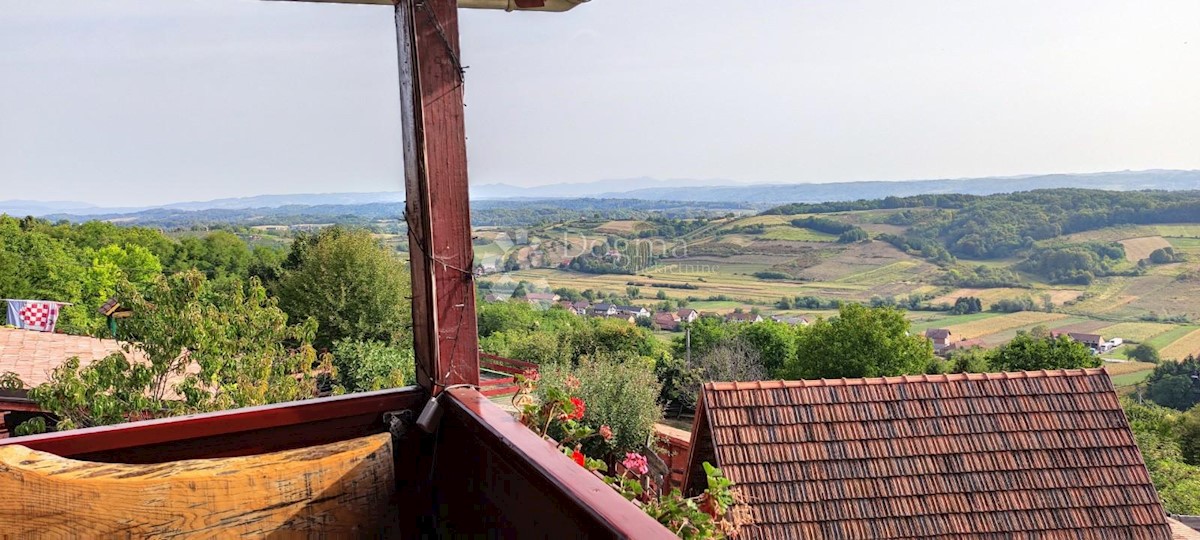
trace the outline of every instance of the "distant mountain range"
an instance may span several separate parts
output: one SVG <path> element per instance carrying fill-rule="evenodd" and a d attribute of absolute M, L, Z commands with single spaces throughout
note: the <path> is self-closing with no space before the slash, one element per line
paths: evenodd
<path fill-rule="evenodd" d="M 605 180 L 586 183 L 522 187 L 503 184 L 485 184 L 471 187 L 471 198 L 477 200 L 595 198 L 664 201 L 716 202 L 763 205 L 854 200 L 937 193 L 957 193 L 981 195 L 1038 189 L 1070 187 L 1121 191 L 1153 189 L 1160 190 L 1200 189 L 1200 170 L 1149 170 L 1076 174 L 1058 174 L 956 179 L 785 184 L 742 184 L 720 179 L 666 179 L 640 178 Z M 402 192 L 266 195 L 131 208 L 105 208 L 78 202 L 13 200 L 0 202 L 0 212 L 12 215 L 34 215 L 109 216 L 156 210 L 190 211 L 396 203 L 405 200 Z"/>

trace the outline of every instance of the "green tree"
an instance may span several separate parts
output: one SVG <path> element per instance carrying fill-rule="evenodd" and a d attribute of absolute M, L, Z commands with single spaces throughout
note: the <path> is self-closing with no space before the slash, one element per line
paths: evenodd
<path fill-rule="evenodd" d="M 1125 354 L 1129 359 L 1158 364 L 1160 361 L 1159 351 L 1153 346 L 1147 343 L 1141 343 L 1131 349 L 1126 349 Z"/>
<path fill-rule="evenodd" d="M 415 361 L 412 347 L 394 347 L 382 342 L 369 342 L 344 340 L 336 343 L 333 352 L 332 362 L 336 370 L 338 382 L 348 391 L 353 392 L 378 390 L 405 386 L 415 383 Z"/>
<path fill-rule="evenodd" d="M 760 323 L 748 325 L 739 325 L 741 337 L 749 347 L 753 349 L 760 360 L 764 370 L 763 376 L 778 377 L 783 367 L 794 358 L 797 348 L 797 339 L 796 332 L 791 325 L 770 320 L 765 320 Z"/>
<path fill-rule="evenodd" d="M 1200 466 L 1200 404 L 1193 407 L 1181 416 L 1177 429 L 1179 436 L 1182 457 L 1185 462 L 1191 465 Z"/>
<path fill-rule="evenodd" d="M 1100 366 L 1100 359 L 1084 345 L 1073 340 L 1066 336 L 1040 339 L 1021 331 L 1013 340 L 994 351 L 990 358 L 991 367 L 998 371 L 1015 371 L 1053 369 L 1071 369 Z"/>
<path fill-rule="evenodd" d="M 1154 486 L 1167 512 L 1181 514 L 1200 514 L 1200 467 L 1185 463 L 1181 442 L 1180 415 L 1178 411 L 1148 403 L 1140 403 L 1124 397 L 1122 405 Z"/>
<path fill-rule="evenodd" d="M 280 307 L 292 318 L 298 320 L 313 318 L 319 323 L 314 346 L 327 349 L 339 340 L 380 341 L 395 345 L 410 345 L 411 314 L 409 301 L 411 285 L 406 263 L 375 239 L 367 231 L 331 227 L 314 234 L 302 235 L 296 239 L 283 267 L 282 275 L 275 288 Z"/>
<path fill-rule="evenodd" d="M 145 292 L 123 281 L 118 287 L 117 298 L 135 313 L 120 326 L 127 354 L 115 354 L 81 368 L 77 359 L 70 359 L 53 371 L 50 381 L 30 390 L 30 397 L 59 418 L 58 429 L 117 423 L 140 418 L 225 409 L 311 397 L 316 394 L 315 351 L 307 344 L 316 323 L 289 326 L 285 315 L 255 279 L 245 286 L 236 280 L 214 283 L 195 270 L 157 279 Z"/>
<path fill-rule="evenodd" d="M 1160 405 L 1182 411 L 1190 409 L 1200 403 L 1200 360 L 1194 356 L 1190 356 L 1179 362 L 1166 362 L 1158 364 L 1147 379 L 1146 384 L 1146 397 Z"/>
<path fill-rule="evenodd" d="M 903 312 L 891 307 L 871 308 L 855 304 L 842 305 L 836 318 L 819 319 L 798 333 L 795 359 L 783 367 L 782 374 L 788 378 L 807 379 L 851 377 L 871 377 L 923 373 L 933 357 L 932 343 L 923 337 L 909 333 L 909 324 Z"/>

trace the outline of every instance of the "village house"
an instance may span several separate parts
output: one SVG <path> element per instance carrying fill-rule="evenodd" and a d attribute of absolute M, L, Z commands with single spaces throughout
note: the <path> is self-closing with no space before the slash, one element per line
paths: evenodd
<path fill-rule="evenodd" d="M 675 331 L 679 330 L 681 323 L 681 319 L 676 313 L 668 312 L 659 312 L 654 314 L 653 320 L 654 324 L 658 326 L 661 330 Z"/>
<path fill-rule="evenodd" d="M 712 462 L 740 489 L 751 518 L 739 537 L 780 539 L 805 538 L 1063 538 L 1099 540 L 1118 538 L 1170 539 L 1169 525 L 1108 375 L 1101 368 L 1009 373 L 933 375 L 837 380 L 729 382 L 706 383 L 695 416 L 684 494 L 696 495 L 707 487 L 702 462 Z"/>
<path fill-rule="evenodd" d="M 580 300 L 570 304 L 570 309 L 579 315 L 586 315 L 591 306 L 590 302 L 584 300 Z"/>
<path fill-rule="evenodd" d="M 924 336 L 933 342 L 934 351 L 938 353 L 945 351 L 950 345 L 952 336 L 952 332 L 948 329 L 940 328 L 932 328 L 925 331 Z"/>
<path fill-rule="evenodd" d="M 1086 346 L 1094 352 L 1107 352 L 1106 343 L 1100 334 L 1074 332 L 1052 331 L 1051 334 L 1056 339 L 1064 335 L 1070 339 Z"/>
<path fill-rule="evenodd" d="M 700 317 L 700 313 L 695 310 L 690 308 L 682 308 L 678 310 L 677 315 L 680 321 L 684 323 L 689 323 L 693 322 Z"/>
<path fill-rule="evenodd" d="M 617 308 L 613 304 L 607 303 L 600 303 L 592 306 L 591 307 L 590 315 L 595 316 L 612 316 L 617 314 Z"/>
<path fill-rule="evenodd" d="M 617 306 L 616 309 L 618 313 L 631 315 L 635 317 L 650 317 L 651 313 L 646 307 L 626 305 L 624 306 Z"/>
<path fill-rule="evenodd" d="M 726 322 L 740 322 L 757 323 L 762 322 L 763 318 L 758 314 L 747 312 L 733 312 L 726 315 L 724 318 Z"/>
<path fill-rule="evenodd" d="M 553 293 L 544 293 L 533 292 L 525 294 L 525 301 L 533 305 L 538 305 L 547 307 L 551 304 L 560 301 L 560 296 Z"/>
<path fill-rule="evenodd" d="M 785 316 L 775 315 L 770 318 L 776 322 L 787 324 L 794 326 L 806 326 L 811 323 L 806 317 L 800 316 Z"/>

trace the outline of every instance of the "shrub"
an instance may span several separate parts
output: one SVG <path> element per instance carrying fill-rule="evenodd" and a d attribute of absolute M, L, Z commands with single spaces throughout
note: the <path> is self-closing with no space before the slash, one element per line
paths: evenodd
<path fill-rule="evenodd" d="M 415 382 L 415 361 L 413 349 L 394 347 L 382 342 L 368 341 L 342 340 L 335 344 L 333 354 L 333 363 L 336 368 L 338 382 L 349 392 L 368 391 L 405 386 Z"/>
<path fill-rule="evenodd" d="M 1160 362 L 1160 358 L 1158 350 L 1150 344 L 1142 343 L 1131 349 L 1125 351 L 1126 358 L 1143 362 L 1155 363 L 1156 364 Z"/>
<path fill-rule="evenodd" d="M 599 456 L 607 453 L 642 452 L 653 434 L 654 425 L 663 415 L 657 400 L 661 388 L 650 366 L 638 361 L 618 361 L 607 355 L 599 354 L 581 360 L 577 367 L 571 368 L 563 365 L 543 366 L 541 372 L 543 383 L 539 385 L 537 398 L 546 401 L 543 388 L 563 387 L 569 375 L 578 379 L 580 385 L 577 394 L 587 405 L 581 424 L 597 430 L 604 425 L 609 426 L 614 434 L 610 445 L 594 440 L 585 441 L 583 449 L 586 454 Z"/>

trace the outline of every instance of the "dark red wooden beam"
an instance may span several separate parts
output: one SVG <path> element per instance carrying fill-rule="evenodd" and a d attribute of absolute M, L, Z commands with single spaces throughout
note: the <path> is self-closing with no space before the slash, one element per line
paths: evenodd
<path fill-rule="evenodd" d="M 208 413 L 73 430 L 0 440 L 0 445 L 16 444 L 70 458 L 127 463 L 152 463 L 188 459 L 247 455 L 327 443 L 384 431 L 383 413 L 407 409 L 417 411 L 426 399 L 424 390 L 413 387 L 403 388 L 298 401 Z"/>
<path fill-rule="evenodd" d="M 479 366 L 467 173 L 462 68 L 459 59 L 458 22 L 456 0 L 398 0 L 395 8 L 401 93 L 406 207 L 413 288 L 414 343 L 419 384 L 435 394 L 452 384 L 479 384 Z"/>
<path fill-rule="evenodd" d="M 449 391 L 442 401 L 448 409 L 442 423 L 436 465 L 433 474 L 434 482 L 447 488 L 441 490 L 437 506 L 447 512 L 445 525 L 455 536 L 508 537 L 673 539 L 677 537 L 594 475 L 567 458 L 553 445 L 539 436 L 473 389 L 459 388 Z"/>

